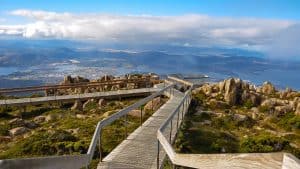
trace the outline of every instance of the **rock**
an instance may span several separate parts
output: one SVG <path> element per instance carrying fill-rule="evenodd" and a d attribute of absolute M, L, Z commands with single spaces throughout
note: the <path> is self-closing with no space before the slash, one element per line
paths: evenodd
<path fill-rule="evenodd" d="M 152 106 L 153 108 L 153 110 L 157 110 L 160 106 L 161 102 L 161 98 L 160 97 L 156 97 L 158 98 L 154 98 L 151 102 L 150 100 L 144 107 L 144 111 L 151 110 L 152 110 Z"/>
<path fill-rule="evenodd" d="M 272 98 L 264 100 L 261 104 L 261 106 L 266 106 L 271 108 L 277 106 L 284 106 L 289 104 L 291 103 L 287 100 L 283 100 L 275 98 Z"/>
<path fill-rule="evenodd" d="M 17 127 L 21 127 L 25 126 L 25 121 L 23 119 L 19 118 L 15 118 L 9 121 L 9 125 Z"/>
<path fill-rule="evenodd" d="M 9 136 L 0 136 L 0 143 L 3 143 L 12 141 L 12 138 Z"/>
<path fill-rule="evenodd" d="M 62 84 L 69 84 L 73 83 L 73 80 L 71 76 L 65 76 L 63 82 L 59 83 Z"/>
<path fill-rule="evenodd" d="M 106 75 L 100 78 L 100 80 L 101 82 L 105 81 L 109 81 L 114 79 L 115 77 L 111 75 Z"/>
<path fill-rule="evenodd" d="M 273 83 L 268 82 L 264 82 L 261 88 L 261 92 L 264 94 L 266 94 L 268 95 L 272 94 L 276 92 L 275 89 L 275 87 L 271 84 Z"/>
<path fill-rule="evenodd" d="M 48 114 L 50 115 L 47 115 L 45 119 L 47 123 L 48 122 L 53 121 L 57 119 L 57 116 L 53 114 Z"/>
<path fill-rule="evenodd" d="M 44 116 L 37 116 L 34 118 L 34 122 L 37 123 L 43 123 L 46 119 L 46 117 Z"/>
<path fill-rule="evenodd" d="M 268 99 L 264 100 L 261 104 L 261 106 L 268 107 L 270 108 L 275 106 L 276 105 L 276 101 L 273 99 Z"/>
<path fill-rule="evenodd" d="M 258 108 L 257 107 L 253 107 L 252 109 L 251 107 L 251 113 L 252 119 L 257 119 L 259 112 Z"/>
<path fill-rule="evenodd" d="M 208 96 L 211 95 L 213 90 L 211 85 L 209 84 L 205 84 L 199 88 L 201 89 L 199 90 L 203 91 L 204 94 Z"/>
<path fill-rule="evenodd" d="M 236 84 L 235 79 L 231 78 L 227 80 L 225 80 L 225 91 L 224 98 L 227 103 L 231 105 L 235 105 L 237 102 L 237 95 L 238 89 Z"/>
<path fill-rule="evenodd" d="M 234 114 L 234 116 L 233 116 L 235 120 L 239 121 L 240 122 L 247 120 L 248 117 L 246 115 L 238 114 Z"/>
<path fill-rule="evenodd" d="M 142 110 L 133 110 L 129 112 L 128 115 L 135 117 L 140 117 L 141 115 L 141 111 Z M 145 111 L 142 112 L 144 114 L 142 114 L 144 117 Z"/>
<path fill-rule="evenodd" d="M 83 119 L 85 119 L 87 116 L 83 114 L 76 114 L 76 118 Z"/>
<path fill-rule="evenodd" d="M 209 105 L 215 108 L 222 109 L 223 109 L 229 105 L 227 103 L 223 101 L 219 101 L 215 99 L 210 99 L 208 103 Z"/>
<path fill-rule="evenodd" d="M 250 93 L 249 99 L 253 104 L 255 106 L 260 105 L 262 98 L 261 100 L 261 95 L 260 95 L 257 93 Z"/>
<path fill-rule="evenodd" d="M 275 109 L 275 113 L 278 114 L 285 114 L 289 112 L 292 112 L 293 111 L 293 107 L 289 105 L 284 105 L 286 106 L 276 106 Z"/>
<path fill-rule="evenodd" d="M 83 106 L 81 101 L 80 100 L 76 100 L 74 104 L 71 108 L 71 110 L 78 110 L 82 111 L 83 110 Z"/>
<path fill-rule="evenodd" d="M 102 107 L 106 105 L 108 103 L 103 99 L 99 99 L 98 103 L 99 107 Z"/>
<path fill-rule="evenodd" d="M 221 93 L 225 91 L 225 83 L 226 82 L 222 81 L 220 83 L 219 81 L 218 87 L 219 85 L 219 90 Z"/>
<path fill-rule="evenodd" d="M 82 106 L 84 110 L 89 104 L 91 104 L 95 103 L 95 100 L 94 99 L 91 99 L 87 100 Z"/>
<path fill-rule="evenodd" d="M 77 77 L 73 78 L 73 83 L 80 83 L 89 82 L 89 80 L 79 76 L 75 76 Z"/>
<path fill-rule="evenodd" d="M 89 82 L 89 80 L 79 76 L 77 76 L 74 78 L 73 78 L 70 76 L 65 76 L 63 81 L 59 84 L 64 85 L 75 83 Z"/>
<path fill-rule="evenodd" d="M 300 104 L 299 102 L 296 108 L 295 115 L 299 115 L 300 117 Z"/>
<path fill-rule="evenodd" d="M 18 128 L 14 128 L 10 130 L 9 131 L 10 135 L 13 137 L 24 134 L 29 131 L 29 129 L 25 127 L 16 127 Z"/>
<path fill-rule="evenodd" d="M 211 125 L 212 122 L 209 120 L 205 120 L 202 122 L 199 123 L 202 125 Z"/>
<path fill-rule="evenodd" d="M 66 131 L 72 134 L 77 135 L 79 132 L 80 128 L 75 128 L 77 129 L 67 129 Z"/>
<path fill-rule="evenodd" d="M 25 123 L 25 126 L 30 129 L 33 129 L 38 127 L 38 125 L 36 123 L 29 121 Z"/>

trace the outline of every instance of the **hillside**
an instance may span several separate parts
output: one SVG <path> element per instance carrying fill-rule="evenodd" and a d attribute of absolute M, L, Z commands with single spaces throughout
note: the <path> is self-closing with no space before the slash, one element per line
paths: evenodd
<path fill-rule="evenodd" d="M 289 152 L 300 158 L 300 92 L 289 89 L 278 91 L 270 82 L 265 82 L 262 86 L 258 87 L 238 79 L 231 78 L 214 84 L 206 84 L 201 87 L 194 90 L 193 95 L 194 100 L 175 145 L 178 152 L 187 153 L 241 153 L 264 152 L 278 152 L 280 151 Z"/>

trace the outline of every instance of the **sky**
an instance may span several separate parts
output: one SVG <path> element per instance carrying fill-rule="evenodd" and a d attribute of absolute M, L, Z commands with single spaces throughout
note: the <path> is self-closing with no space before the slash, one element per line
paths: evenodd
<path fill-rule="evenodd" d="M 268 56 L 273 58 L 288 59 L 300 59 L 300 49 L 297 44 L 300 44 L 300 0 L 183 0 L 132 0 L 128 1 L 122 0 L 78 0 L 74 1 L 68 0 L 60 1 L 52 0 L 0 0 L 0 38 L 17 37 L 28 39 L 65 39 L 106 41 L 104 42 L 132 43 L 136 42 L 151 43 L 172 44 L 188 46 L 213 46 L 235 48 L 242 48 L 264 52 Z"/>

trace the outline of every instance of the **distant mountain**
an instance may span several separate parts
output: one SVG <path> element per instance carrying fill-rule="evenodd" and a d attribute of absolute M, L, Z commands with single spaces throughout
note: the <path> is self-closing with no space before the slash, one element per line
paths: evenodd
<path fill-rule="evenodd" d="M 292 85 L 296 84 L 292 76 L 285 80 L 286 75 L 285 70 L 290 75 L 294 73 L 300 73 L 300 62 L 296 62 L 269 60 L 264 58 L 263 54 L 258 52 L 239 49 L 209 48 L 198 48 L 194 47 L 149 45 L 147 46 L 140 45 L 134 46 L 123 44 L 116 44 L 117 48 L 113 48 L 115 45 L 104 44 L 98 44 L 94 42 L 87 42 L 59 41 L 55 40 L 51 41 L 39 40 L 33 41 L 11 40 L 0 40 L 0 67 L 23 67 L 22 71 L 19 71 L 9 75 L 8 79 L 16 78 L 21 79 L 26 76 L 30 81 L 32 77 L 44 77 L 38 74 L 42 72 L 47 80 L 47 76 L 54 78 L 59 75 L 59 77 L 66 74 L 76 74 L 86 72 L 87 75 L 96 74 L 100 72 L 105 73 L 115 73 L 119 72 L 123 73 L 134 72 L 154 72 L 162 74 L 171 73 L 178 73 L 193 74 L 197 73 L 214 74 L 219 74 L 223 77 L 233 76 L 238 77 L 242 77 L 256 82 L 259 74 L 263 80 L 278 80 L 277 84 L 284 86 L 288 80 Z M 262 77 L 265 72 L 269 72 L 268 77 Z M 62 64 L 68 67 L 68 71 L 64 66 L 56 67 Z M 281 79 L 278 79 L 279 74 L 283 75 Z M 122 70 L 116 72 L 115 70 Z"/>

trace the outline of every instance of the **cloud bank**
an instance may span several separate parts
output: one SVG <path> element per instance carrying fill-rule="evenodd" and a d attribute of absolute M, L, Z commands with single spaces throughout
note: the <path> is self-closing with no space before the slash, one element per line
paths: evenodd
<path fill-rule="evenodd" d="M 55 12 L 24 10 L 10 11 L 10 15 L 21 17 L 29 20 L 26 24 L 16 25 L 6 25 L 0 22 L 0 35 L 11 35 L 29 38 L 46 38 L 91 40 L 95 40 L 105 42 L 118 42 L 131 43 L 129 42 L 180 44 L 184 45 L 188 44 L 194 46 L 215 46 L 236 47 L 254 49 L 263 51 L 275 57 L 299 57 L 300 53 L 299 49 L 294 49 L 294 45 L 300 43 L 300 26 L 296 21 L 246 18 L 215 17 L 204 15 L 161 16 L 133 15 L 128 15 L 88 14 L 59 13 Z"/>

